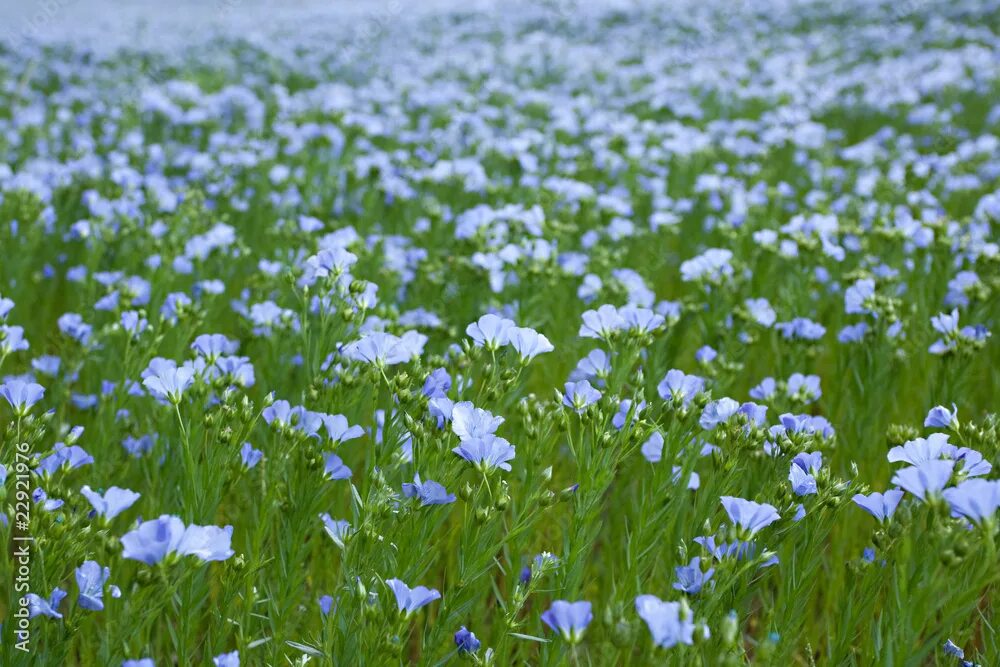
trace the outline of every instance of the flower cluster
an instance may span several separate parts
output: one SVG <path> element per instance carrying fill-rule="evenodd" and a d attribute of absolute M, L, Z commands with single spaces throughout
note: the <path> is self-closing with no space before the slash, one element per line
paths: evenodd
<path fill-rule="evenodd" d="M 880 0 L 663 3 L 601 1 L 520 3 L 515 12 L 394 2 L 362 21 L 330 21 L 334 8 L 268 7 L 259 31 L 238 26 L 250 14 L 230 11 L 160 44 L 111 45 L 132 27 L 105 27 L 97 42 L 39 37 L 58 15 L 0 35 L 0 541 L 9 546 L 0 560 L 0 664 L 157 665 L 741 665 L 997 664 L 1000 646 L 991 614 L 1000 604 L 1000 343 L 994 335 L 1000 312 L 1000 10 L 994 0 Z"/>

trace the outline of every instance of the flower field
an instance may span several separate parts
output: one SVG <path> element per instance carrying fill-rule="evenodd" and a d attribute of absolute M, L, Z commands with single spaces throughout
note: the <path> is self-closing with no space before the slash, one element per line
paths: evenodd
<path fill-rule="evenodd" d="M 394 1 L 346 24 L 300 18 L 267 34 L 192 29 L 183 47 L 128 42 L 104 48 L 10 32 L 0 40 L 0 536 L 0 666 L 393 665 L 964 666 L 1000 665 L 1000 416 L 1000 164 L 1000 4 L 992 0 L 815 3 L 802 0 L 601 4 L 561 0 L 505 11 L 460 6 L 415 12 Z M 240 0 L 222 0 L 222 14 L 241 11 Z"/>

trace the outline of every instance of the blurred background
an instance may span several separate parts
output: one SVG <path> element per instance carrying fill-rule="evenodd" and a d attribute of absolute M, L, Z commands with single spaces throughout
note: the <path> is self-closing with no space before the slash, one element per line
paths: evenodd
<path fill-rule="evenodd" d="M 221 30 L 251 37 L 309 26 L 310 30 L 377 29 L 382 23 L 416 17 L 422 14 L 457 9 L 468 12 L 516 13 L 528 8 L 574 13 L 590 9 L 634 5 L 640 0 L 424 0 L 172 0 L 168 2 L 148 0 L 0 0 L 0 40 L 10 43 L 22 41 L 63 41 L 84 42 L 98 50 L 123 46 L 150 49 L 168 47 Z"/>

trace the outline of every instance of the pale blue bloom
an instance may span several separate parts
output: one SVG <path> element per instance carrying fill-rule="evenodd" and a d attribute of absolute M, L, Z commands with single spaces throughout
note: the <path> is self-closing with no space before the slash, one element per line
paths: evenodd
<path fill-rule="evenodd" d="M 419 473 L 415 474 L 413 483 L 404 483 L 402 486 L 404 496 L 410 498 L 419 498 L 421 502 L 421 506 L 449 504 L 456 500 L 455 495 L 447 493 L 445 487 L 439 483 L 432 480 L 421 481 Z"/>
<path fill-rule="evenodd" d="M 740 404 L 728 397 L 707 403 L 699 419 L 699 425 L 706 430 L 713 430 L 721 423 L 727 422 L 740 408 Z"/>
<path fill-rule="evenodd" d="M 693 645 L 695 627 L 691 619 L 681 619 L 681 605 L 677 602 L 666 602 L 655 596 L 646 594 L 638 596 L 635 601 L 635 605 L 637 613 L 647 625 L 656 646 L 668 649 L 680 644 Z"/>
<path fill-rule="evenodd" d="M 524 327 L 512 327 L 508 333 L 510 346 L 516 350 L 522 362 L 526 363 L 530 361 L 540 354 L 553 351 L 554 347 L 545 336 L 532 329 Z"/>
<path fill-rule="evenodd" d="M 931 460 L 922 462 L 917 465 L 899 470 L 892 479 L 893 483 L 924 501 L 928 496 L 940 493 L 947 485 L 951 477 L 956 462 L 949 460 Z"/>
<path fill-rule="evenodd" d="M 591 603 L 586 601 L 570 602 L 562 600 L 555 600 L 549 609 L 541 615 L 541 620 L 553 630 L 561 634 L 563 638 L 572 643 L 576 643 L 580 641 L 587 627 L 593 618 Z"/>
<path fill-rule="evenodd" d="M 593 388 L 588 381 L 584 380 L 577 382 L 569 382 L 565 383 L 565 392 L 563 396 L 563 404 L 575 410 L 578 414 L 582 414 L 585 409 L 590 405 L 597 402 L 602 396 L 601 392 Z"/>
<path fill-rule="evenodd" d="M 732 523 L 746 531 L 751 536 L 772 523 L 781 519 L 775 507 L 740 498 L 729 496 L 722 496 L 721 501 Z"/>
<path fill-rule="evenodd" d="M 127 489 L 123 489 L 116 486 L 111 487 L 102 495 L 92 490 L 86 485 L 81 488 L 81 494 L 85 496 L 93 507 L 96 515 L 104 517 L 108 522 L 130 507 L 140 498 L 140 494 Z"/>
<path fill-rule="evenodd" d="M 80 592 L 77 603 L 82 608 L 93 611 L 99 611 L 104 609 L 103 597 L 105 584 L 110 575 L 110 568 L 100 566 L 96 561 L 88 560 L 75 570 L 75 575 L 78 587 Z"/>
<path fill-rule="evenodd" d="M 398 610 L 408 616 L 433 601 L 441 598 L 440 592 L 434 589 L 430 589 L 424 586 L 417 586 L 412 589 L 399 579 L 390 579 L 385 582 L 394 593 L 396 598 Z"/>
<path fill-rule="evenodd" d="M 459 456 L 469 462 L 475 464 L 476 468 L 484 472 L 497 468 L 510 471 L 511 467 L 508 462 L 515 457 L 515 447 L 509 444 L 507 440 L 491 434 L 471 438 L 463 441 L 456 447 L 452 451 Z"/>
<path fill-rule="evenodd" d="M 325 460 L 324 471 L 325 476 L 331 480 L 341 480 L 350 479 L 352 475 L 351 469 L 345 465 L 342 459 L 334 453 L 326 453 L 324 456 Z"/>
<path fill-rule="evenodd" d="M 878 521 L 882 522 L 891 518 L 894 513 L 904 494 L 900 489 L 892 489 L 882 493 L 874 492 L 868 495 L 858 494 L 854 495 L 852 499 L 854 503 L 874 516 Z"/>
<path fill-rule="evenodd" d="M 714 574 L 714 568 L 710 568 L 706 571 L 702 571 L 701 566 L 701 559 L 698 557 L 693 557 L 687 566 L 679 566 L 674 569 L 678 580 L 673 583 L 673 589 L 689 594 L 695 594 L 699 593 L 706 583 L 710 581 Z"/>
<path fill-rule="evenodd" d="M 993 517 L 1000 506 L 1000 480 L 968 479 L 953 487 L 944 490 L 942 495 L 949 505 L 954 516 L 961 516 L 977 524 Z"/>
<path fill-rule="evenodd" d="M 477 347 L 484 347 L 489 350 L 497 350 L 511 342 L 510 336 L 516 325 L 514 321 L 489 313 L 480 317 L 476 322 L 469 324 L 466 328 L 466 334 L 472 338 Z"/>
<path fill-rule="evenodd" d="M 943 406 L 936 406 L 929 411 L 924 422 L 924 427 L 935 428 L 950 428 L 953 424 L 957 422 L 957 406 L 953 405 L 951 411 Z"/>

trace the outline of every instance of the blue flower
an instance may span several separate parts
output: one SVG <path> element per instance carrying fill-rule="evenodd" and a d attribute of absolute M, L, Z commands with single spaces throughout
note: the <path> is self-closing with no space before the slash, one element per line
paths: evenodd
<path fill-rule="evenodd" d="M 892 489 L 882 493 L 874 492 L 868 495 L 858 494 L 852 497 L 853 502 L 863 509 L 868 512 L 879 521 L 883 522 L 891 518 L 894 513 L 904 494 L 900 489 Z"/>
<path fill-rule="evenodd" d="M 32 360 L 31 364 L 33 369 L 42 374 L 52 377 L 57 377 L 62 362 L 60 357 L 52 355 L 43 355 Z"/>
<path fill-rule="evenodd" d="M 396 598 L 398 610 L 408 616 L 433 601 L 441 598 L 440 592 L 434 589 L 430 589 L 424 586 L 417 586 L 412 589 L 400 580 L 396 579 L 390 579 L 385 582 L 394 593 Z"/>
<path fill-rule="evenodd" d="M 930 354 L 943 355 L 957 349 L 960 341 L 968 341 L 974 343 L 982 342 L 991 334 L 983 325 L 969 326 L 959 328 L 959 312 L 956 308 L 950 313 L 941 313 L 931 318 L 932 327 L 945 336 L 933 343 L 929 348 Z"/>
<path fill-rule="evenodd" d="M 973 523 L 979 524 L 993 517 L 1000 505 L 1000 480 L 969 479 L 962 482 L 955 487 L 943 490 L 943 497 L 948 503 L 954 516 L 961 516 Z"/>
<path fill-rule="evenodd" d="M 24 332 L 23 327 L 15 326 L 0 325 L 0 358 L 3 358 L 12 353 L 29 349 L 30 346 L 28 341 L 24 339 Z"/>
<path fill-rule="evenodd" d="M 372 364 L 379 367 L 404 363 L 415 357 L 420 355 L 427 340 L 427 336 L 414 331 L 408 331 L 401 337 L 382 332 L 370 332 L 358 340 L 344 345 L 341 351 L 346 358 Z"/>
<path fill-rule="evenodd" d="M 955 447 L 949 444 L 943 451 L 944 456 L 962 464 L 962 469 L 958 471 L 958 474 L 965 477 L 974 477 L 988 474 L 992 469 L 992 464 L 988 461 L 984 460 L 983 454 L 976 450 L 965 447 Z"/>
<path fill-rule="evenodd" d="M 454 502 L 457 498 L 452 494 L 448 494 L 444 486 L 432 480 L 422 481 L 419 474 L 415 474 L 414 483 L 404 483 L 402 486 L 404 496 L 408 498 L 419 498 L 422 506 L 448 504 Z"/>
<path fill-rule="evenodd" d="M 249 442 L 244 442 L 241 447 L 240 454 L 242 463 L 248 470 L 254 468 L 259 463 L 263 456 L 263 452 L 254 448 Z"/>
<path fill-rule="evenodd" d="M 664 324 L 665 318 L 651 309 L 629 304 L 618 310 L 618 313 L 625 323 L 625 328 L 631 331 L 641 334 L 645 334 L 653 332 Z M 649 301 L 652 302 L 652 296 Z"/>
<path fill-rule="evenodd" d="M 733 252 L 727 249 L 709 248 L 700 255 L 681 263 L 680 268 L 682 282 L 690 282 L 704 280 L 710 282 L 719 282 L 733 274 L 734 270 L 730 262 L 733 256 Z"/>
<path fill-rule="evenodd" d="M 906 442 L 901 446 L 897 446 L 890 449 L 887 455 L 888 462 L 904 462 L 915 466 L 930 461 L 938 460 L 949 445 L 947 434 L 939 433 L 933 433 L 926 438 L 919 438 Z"/>
<path fill-rule="evenodd" d="M 798 496 L 817 494 L 817 483 L 815 477 L 822 465 L 822 455 L 819 451 L 810 454 L 800 453 L 793 458 L 788 479 L 792 485 L 793 492 Z"/>
<path fill-rule="evenodd" d="M 66 313 L 58 319 L 57 324 L 60 331 L 69 337 L 84 345 L 88 345 L 92 331 L 92 326 L 84 322 L 81 315 L 74 313 Z"/>
<path fill-rule="evenodd" d="M 233 355 L 237 353 L 239 348 L 239 342 L 228 339 L 226 336 L 219 334 L 204 334 L 198 336 L 192 344 L 191 349 L 195 351 L 198 355 L 205 357 L 208 363 L 212 364 L 219 358 L 226 355 Z"/>
<path fill-rule="evenodd" d="M 328 616 L 333 606 L 334 600 L 331 596 L 327 595 L 323 595 L 318 599 L 318 603 L 322 616 Z"/>
<path fill-rule="evenodd" d="M 32 493 L 32 500 L 36 503 L 42 503 L 43 509 L 47 511 L 53 511 L 60 508 L 64 503 L 64 501 L 60 499 L 49 499 L 47 494 L 44 489 L 40 487 L 36 487 Z"/>
<path fill-rule="evenodd" d="M 737 413 L 745 415 L 750 423 L 759 426 L 764 426 L 766 422 L 767 407 L 750 402 L 745 402 L 738 408 Z"/>
<path fill-rule="evenodd" d="M 160 309 L 161 318 L 166 321 L 172 324 L 176 323 L 183 312 L 188 312 L 192 302 L 191 298 L 186 294 L 182 292 L 171 292 L 165 297 L 164 302 Z"/>
<path fill-rule="evenodd" d="M 662 459 L 662 455 L 664 443 L 664 438 L 659 432 L 654 431 L 649 438 L 645 441 L 641 447 L 641 454 L 651 463 L 657 463 Z"/>
<path fill-rule="evenodd" d="M 786 393 L 791 398 L 800 400 L 806 403 L 812 403 L 823 395 L 820 386 L 820 378 L 816 375 L 804 375 L 800 373 L 794 373 L 789 378 L 786 384 Z"/>
<path fill-rule="evenodd" d="M 506 440 L 491 434 L 464 440 L 451 451 L 467 461 L 476 465 L 477 469 L 487 472 L 495 468 L 499 468 L 508 471 L 512 470 L 508 462 L 515 457 L 515 448 Z"/>
<path fill-rule="evenodd" d="M 702 364 L 710 364 L 718 355 L 717 351 L 713 348 L 706 345 L 698 349 L 695 354 L 696 361 Z"/>
<path fill-rule="evenodd" d="M 154 565 L 175 552 L 179 556 L 193 555 L 206 562 L 224 560 L 233 555 L 231 545 L 232 526 L 224 527 L 190 525 L 186 527 L 178 517 L 163 515 L 157 519 L 141 523 L 138 527 L 121 538 L 124 558 L 140 561 L 149 565 Z"/>
<path fill-rule="evenodd" d="M 634 412 L 632 408 L 633 402 L 631 399 L 622 399 L 619 404 L 619 409 L 612 419 L 612 424 L 617 430 L 621 430 L 625 425 L 630 413 L 632 424 L 636 421 L 641 413 L 646 408 L 646 402 L 642 401 L 635 407 Z"/>
<path fill-rule="evenodd" d="M 799 496 L 809 495 L 817 493 L 817 483 L 815 478 L 794 463 L 792 463 L 788 478 L 794 493 Z"/>
<path fill-rule="evenodd" d="M 846 289 L 844 294 L 845 310 L 846 314 L 866 314 L 871 312 L 870 306 L 872 297 L 875 295 L 875 281 L 869 278 L 857 280 L 854 284 Z"/>
<path fill-rule="evenodd" d="M 662 648 L 671 648 L 680 643 L 689 645 L 693 644 L 695 627 L 691 619 L 681 619 L 681 605 L 677 602 L 666 602 L 653 595 L 644 594 L 638 596 L 635 600 L 636 611 L 642 620 L 647 624 L 655 644 Z"/>
<path fill-rule="evenodd" d="M 705 379 L 695 375 L 688 375 L 676 368 L 668 371 L 657 387 L 659 396 L 666 401 L 679 402 L 683 408 L 687 408 L 697 395 L 703 392 L 705 388 Z"/>
<path fill-rule="evenodd" d="M 67 592 L 57 587 L 52 592 L 48 601 L 33 593 L 29 593 L 25 597 L 27 601 L 29 618 L 33 618 L 42 615 L 58 619 L 62 619 L 62 614 L 57 611 L 63 599 L 67 596 Z"/>
<path fill-rule="evenodd" d="M 473 654 L 477 652 L 481 646 L 481 643 L 471 631 L 467 630 L 465 626 L 461 626 L 460 630 L 455 633 L 454 639 L 457 649 L 460 654 Z"/>
<path fill-rule="evenodd" d="M 140 316 L 139 312 L 132 310 L 121 313 L 120 323 L 123 330 L 127 333 L 130 338 L 135 338 L 142 334 L 148 327 L 148 320 Z"/>
<path fill-rule="evenodd" d="M 845 326 L 838 334 L 838 341 L 842 343 L 853 343 L 858 342 L 863 339 L 870 329 L 869 323 L 863 321 L 856 324 Z"/>
<path fill-rule="evenodd" d="M 971 661 L 964 660 L 964 651 L 949 639 L 944 644 L 943 649 L 945 653 L 954 657 L 958 658 L 960 667 L 980 667 L 979 665 Z"/>
<path fill-rule="evenodd" d="M 477 347 L 484 347 L 489 350 L 495 351 L 509 343 L 511 331 L 516 328 L 516 324 L 511 320 L 491 313 L 482 316 L 475 322 L 468 325 L 466 329 L 467 335 L 471 337 Z"/>
<path fill-rule="evenodd" d="M 776 320 L 776 313 L 766 298 L 757 298 L 755 299 L 746 299 L 744 303 L 751 318 L 756 322 L 762 326 L 768 328 L 772 326 Z"/>
<path fill-rule="evenodd" d="M 505 421 L 503 417 L 494 415 L 488 411 L 475 407 L 469 400 L 454 404 L 451 410 L 452 431 L 463 441 L 479 438 L 487 438 L 496 432 L 497 428 Z"/>
<path fill-rule="evenodd" d="M 952 409 L 949 410 L 943 406 L 936 406 L 929 411 L 924 422 L 924 427 L 935 428 L 949 428 L 957 423 L 957 407 L 953 404 Z"/>
<path fill-rule="evenodd" d="M 760 401 L 765 401 L 774 397 L 777 388 L 775 379 L 772 377 L 766 377 L 757 385 L 750 390 L 749 394 L 750 398 Z"/>
<path fill-rule="evenodd" d="M 588 381 L 584 380 L 577 382 L 569 382 L 565 383 L 565 392 L 563 396 L 563 404 L 575 410 L 578 414 L 582 414 L 585 409 L 590 405 L 598 401 L 602 396 L 601 392 L 593 388 Z"/>
<path fill-rule="evenodd" d="M 823 463 L 822 453 L 817 451 L 809 453 L 803 452 L 799 453 L 792 459 L 792 463 L 800 468 L 804 471 L 814 475 L 818 473 L 822 467 Z"/>
<path fill-rule="evenodd" d="M 358 425 L 350 425 L 346 417 L 340 414 L 332 415 L 320 413 L 315 414 L 319 414 L 329 440 L 336 445 L 355 439 L 364 435 L 364 429 Z"/>
<path fill-rule="evenodd" d="M 775 435 L 777 431 L 783 433 L 798 433 L 815 435 L 825 438 L 834 436 L 834 430 L 829 422 L 823 417 L 803 414 L 801 415 L 793 415 L 789 413 L 785 413 L 779 416 L 781 424 L 771 428 L 771 434 Z"/>
<path fill-rule="evenodd" d="M 139 493 L 113 486 L 102 495 L 93 491 L 87 484 L 81 488 L 81 494 L 85 496 L 92 506 L 97 516 L 103 516 L 108 522 L 133 505 L 140 497 Z"/>
<path fill-rule="evenodd" d="M 700 486 L 700 477 L 697 473 L 692 471 L 687 481 L 686 488 L 689 490 L 697 490 Z M 683 473 L 683 468 L 680 466 L 672 466 L 672 482 L 676 484 L 681 482 L 681 478 Z"/>
<path fill-rule="evenodd" d="M 508 333 L 510 344 L 517 352 L 522 363 L 526 363 L 530 361 L 540 354 L 553 351 L 554 347 L 545 336 L 530 328 L 522 327 L 511 327 Z"/>
<path fill-rule="evenodd" d="M 781 518 L 775 507 L 740 498 L 729 496 L 722 496 L 721 501 L 732 523 L 746 532 L 748 536 L 752 536 L 765 527 Z"/>
<path fill-rule="evenodd" d="M 797 339 L 810 341 L 814 341 L 822 338 L 826 331 L 825 327 L 806 318 L 795 318 L 788 322 L 780 322 L 775 325 L 785 339 Z"/>
<path fill-rule="evenodd" d="M 143 384 L 154 397 L 176 404 L 180 402 L 182 394 L 194 383 L 194 370 L 188 366 L 177 367 L 174 362 L 157 358 L 152 361 L 146 371 L 143 372 Z"/>
<path fill-rule="evenodd" d="M 321 249 L 316 255 L 311 256 L 305 261 L 303 274 L 297 283 L 301 287 L 313 286 L 319 279 L 331 277 L 336 278 L 348 271 L 357 261 L 357 256 L 343 248 L 339 246 Z"/>
<path fill-rule="evenodd" d="M 345 465 L 340 457 L 333 453 L 325 453 L 325 460 L 324 473 L 329 480 L 339 480 L 350 479 L 352 475 L 351 469 Z"/>
<path fill-rule="evenodd" d="M 75 570 L 75 575 L 77 584 L 80 592 L 77 603 L 82 608 L 93 611 L 99 611 L 104 609 L 103 597 L 105 584 L 110 575 L 110 568 L 100 566 L 96 561 L 88 560 Z"/>
<path fill-rule="evenodd" d="M 601 306 L 596 310 L 587 310 L 582 315 L 583 323 L 579 330 L 578 335 L 585 338 L 607 339 L 614 333 L 628 327 L 624 318 L 619 314 L 618 309 L 611 305 L 606 304 Z"/>
<path fill-rule="evenodd" d="M 580 641 L 588 625 L 593 618 L 591 603 L 586 601 L 571 602 L 560 600 L 555 600 L 548 610 L 541 615 L 541 620 L 554 631 L 559 632 L 568 642 L 575 643 Z"/>
<path fill-rule="evenodd" d="M 570 381 L 589 380 L 599 380 L 602 382 L 607 377 L 611 370 L 610 361 L 606 352 L 601 349 L 595 349 L 579 361 L 577 365 L 570 375 Z"/>
<path fill-rule="evenodd" d="M 951 477 L 956 462 L 949 460 L 932 460 L 923 462 L 918 465 L 898 470 L 892 479 L 892 483 L 923 500 L 928 496 L 939 494 L 944 489 Z"/>
<path fill-rule="evenodd" d="M 436 418 L 437 428 L 442 429 L 445 423 L 452 421 L 454 406 L 454 402 L 446 396 L 431 398 L 428 402 L 428 411 L 432 417 Z"/>
<path fill-rule="evenodd" d="M 719 424 L 728 421 L 740 408 L 740 404 L 728 397 L 727 397 L 708 403 L 703 410 L 702 414 L 699 419 L 699 425 L 706 430 L 712 430 Z"/>
<path fill-rule="evenodd" d="M 121 667 L 155 667 L 155 664 L 153 660 L 149 658 L 143 658 L 136 660 L 124 660 Z"/>
<path fill-rule="evenodd" d="M 262 411 L 262 417 L 268 425 L 274 424 L 279 428 L 290 427 L 293 414 L 291 404 L 285 400 L 277 400 Z"/>
<path fill-rule="evenodd" d="M 958 331 L 959 317 L 959 313 L 956 308 L 950 313 L 941 313 L 931 317 L 931 323 L 934 330 L 946 335 L 954 333 Z"/>
<path fill-rule="evenodd" d="M 695 594 L 699 593 L 705 584 L 711 579 L 714 574 L 714 568 L 709 568 L 707 571 L 703 572 L 700 565 L 701 559 L 698 557 L 693 557 L 688 565 L 675 567 L 675 572 L 678 580 L 673 583 L 673 588 L 680 591 L 690 594 Z"/>
<path fill-rule="evenodd" d="M 346 520 L 334 520 L 328 513 L 324 513 L 319 516 L 324 524 L 325 529 L 327 533 L 337 546 L 343 549 L 345 546 L 345 541 L 350 534 L 351 524 Z"/>
<path fill-rule="evenodd" d="M 700 545 L 717 560 L 723 560 L 730 557 L 734 557 L 739 560 L 753 559 L 757 557 L 758 547 L 756 542 L 736 540 L 729 542 L 721 542 L 717 544 L 714 536 L 702 536 L 694 538 L 694 542 Z M 774 554 L 765 551 L 763 555 L 768 556 L 761 563 L 759 568 L 766 568 L 778 563 L 778 557 Z"/>
<path fill-rule="evenodd" d="M 39 461 L 39 465 L 35 470 L 36 474 L 43 475 L 52 475 L 61 469 L 70 470 L 94 463 L 94 458 L 78 445 L 67 446 L 63 443 L 57 443 L 52 454 Z"/>
<path fill-rule="evenodd" d="M 18 379 L 12 379 L 0 385 L 0 396 L 3 396 L 13 409 L 16 415 L 20 417 L 26 416 L 34 405 L 44 396 L 45 388 L 35 382 L 28 382 Z"/>
<path fill-rule="evenodd" d="M 943 649 L 947 654 L 960 659 L 964 659 L 964 650 L 962 649 L 952 642 L 949 638 L 944 644 Z"/>
<path fill-rule="evenodd" d="M 213 663 L 214 667 L 240 667 L 239 651 L 233 651 L 233 652 L 222 654 L 213 658 Z"/>
<path fill-rule="evenodd" d="M 446 396 L 452 385 L 452 381 L 450 376 L 444 368 L 438 368 L 428 375 L 425 381 L 422 389 L 422 393 L 429 398 L 441 398 Z"/>

